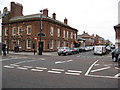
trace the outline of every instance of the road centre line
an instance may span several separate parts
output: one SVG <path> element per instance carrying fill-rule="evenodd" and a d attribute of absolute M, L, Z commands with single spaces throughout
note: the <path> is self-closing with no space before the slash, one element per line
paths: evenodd
<path fill-rule="evenodd" d="M 82 73 L 82 71 L 70 70 L 68 70 L 68 72 L 77 73 Z"/>
<path fill-rule="evenodd" d="M 17 66 L 16 67 L 21 65 L 11 64 L 9 65 L 13 66 Z"/>
<path fill-rule="evenodd" d="M 50 70 L 47 72 L 52 73 L 58 73 L 59 74 L 63 72 L 53 71 Z"/>
<path fill-rule="evenodd" d="M 42 72 L 44 70 L 34 69 L 30 69 L 33 71 Z"/>
<path fill-rule="evenodd" d="M 80 73 L 75 73 L 65 72 L 65 74 L 74 75 L 80 75 Z"/>
<path fill-rule="evenodd" d="M 29 68 L 20 67 L 16 67 L 19 69 L 23 70 L 27 70 Z"/>
<path fill-rule="evenodd" d="M 89 68 L 85 74 L 85 76 L 88 76 L 89 73 L 92 68 L 99 60 L 96 60 Z"/>
<path fill-rule="evenodd" d="M 105 70 L 110 68 L 112 67 L 106 67 L 104 68 L 97 69 L 95 70 L 91 70 L 91 72 L 95 72 Z"/>
<path fill-rule="evenodd" d="M 32 66 L 24 66 L 22 67 L 28 68 L 32 68 Z"/>
<path fill-rule="evenodd" d="M 6 65 L 3 67 L 8 68 L 13 68 L 15 67 Z"/>
<path fill-rule="evenodd" d="M 38 69 L 42 69 L 46 70 L 48 68 L 40 67 L 35 67 Z"/>
<path fill-rule="evenodd" d="M 64 71 L 66 70 L 60 69 L 53 69 L 51 70 L 60 71 Z"/>

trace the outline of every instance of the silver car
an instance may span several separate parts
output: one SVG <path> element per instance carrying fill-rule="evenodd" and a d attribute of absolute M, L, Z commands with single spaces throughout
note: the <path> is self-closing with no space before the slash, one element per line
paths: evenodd
<path fill-rule="evenodd" d="M 57 52 L 59 56 L 63 54 L 64 55 L 72 54 L 72 53 L 69 47 L 62 47 L 58 48 L 58 51 Z"/>

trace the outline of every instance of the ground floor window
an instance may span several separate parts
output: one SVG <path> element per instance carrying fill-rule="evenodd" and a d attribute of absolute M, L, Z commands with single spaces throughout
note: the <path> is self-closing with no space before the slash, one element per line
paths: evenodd
<path fill-rule="evenodd" d="M 58 41 L 56 43 L 58 49 L 60 46 L 60 41 Z"/>
<path fill-rule="evenodd" d="M 52 39 L 49 44 L 49 49 L 53 49 L 54 45 L 54 41 Z"/>
<path fill-rule="evenodd" d="M 31 41 L 29 37 L 27 40 L 27 45 L 26 43 L 27 47 L 26 45 L 27 49 L 31 49 Z"/>

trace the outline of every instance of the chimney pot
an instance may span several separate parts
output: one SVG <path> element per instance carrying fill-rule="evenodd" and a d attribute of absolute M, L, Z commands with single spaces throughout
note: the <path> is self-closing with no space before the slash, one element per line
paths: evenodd
<path fill-rule="evenodd" d="M 47 16 L 48 18 L 48 9 L 47 8 L 43 10 L 43 15 Z"/>
<path fill-rule="evenodd" d="M 68 22 L 67 18 L 65 18 L 64 21 L 65 24 L 69 23 Z"/>
<path fill-rule="evenodd" d="M 51 18 L 56 19 L 56 13 L 53 13 L 53 17 Z"/>

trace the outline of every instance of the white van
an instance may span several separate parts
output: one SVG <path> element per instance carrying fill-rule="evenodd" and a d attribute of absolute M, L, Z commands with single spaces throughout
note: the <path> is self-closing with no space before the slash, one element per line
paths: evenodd
<path fill-rule="evenodd" d="M 102 55 L 106 53 L 106 46 L 94 46 L 94 55 L 97 54 L 98 54 Z"/>

